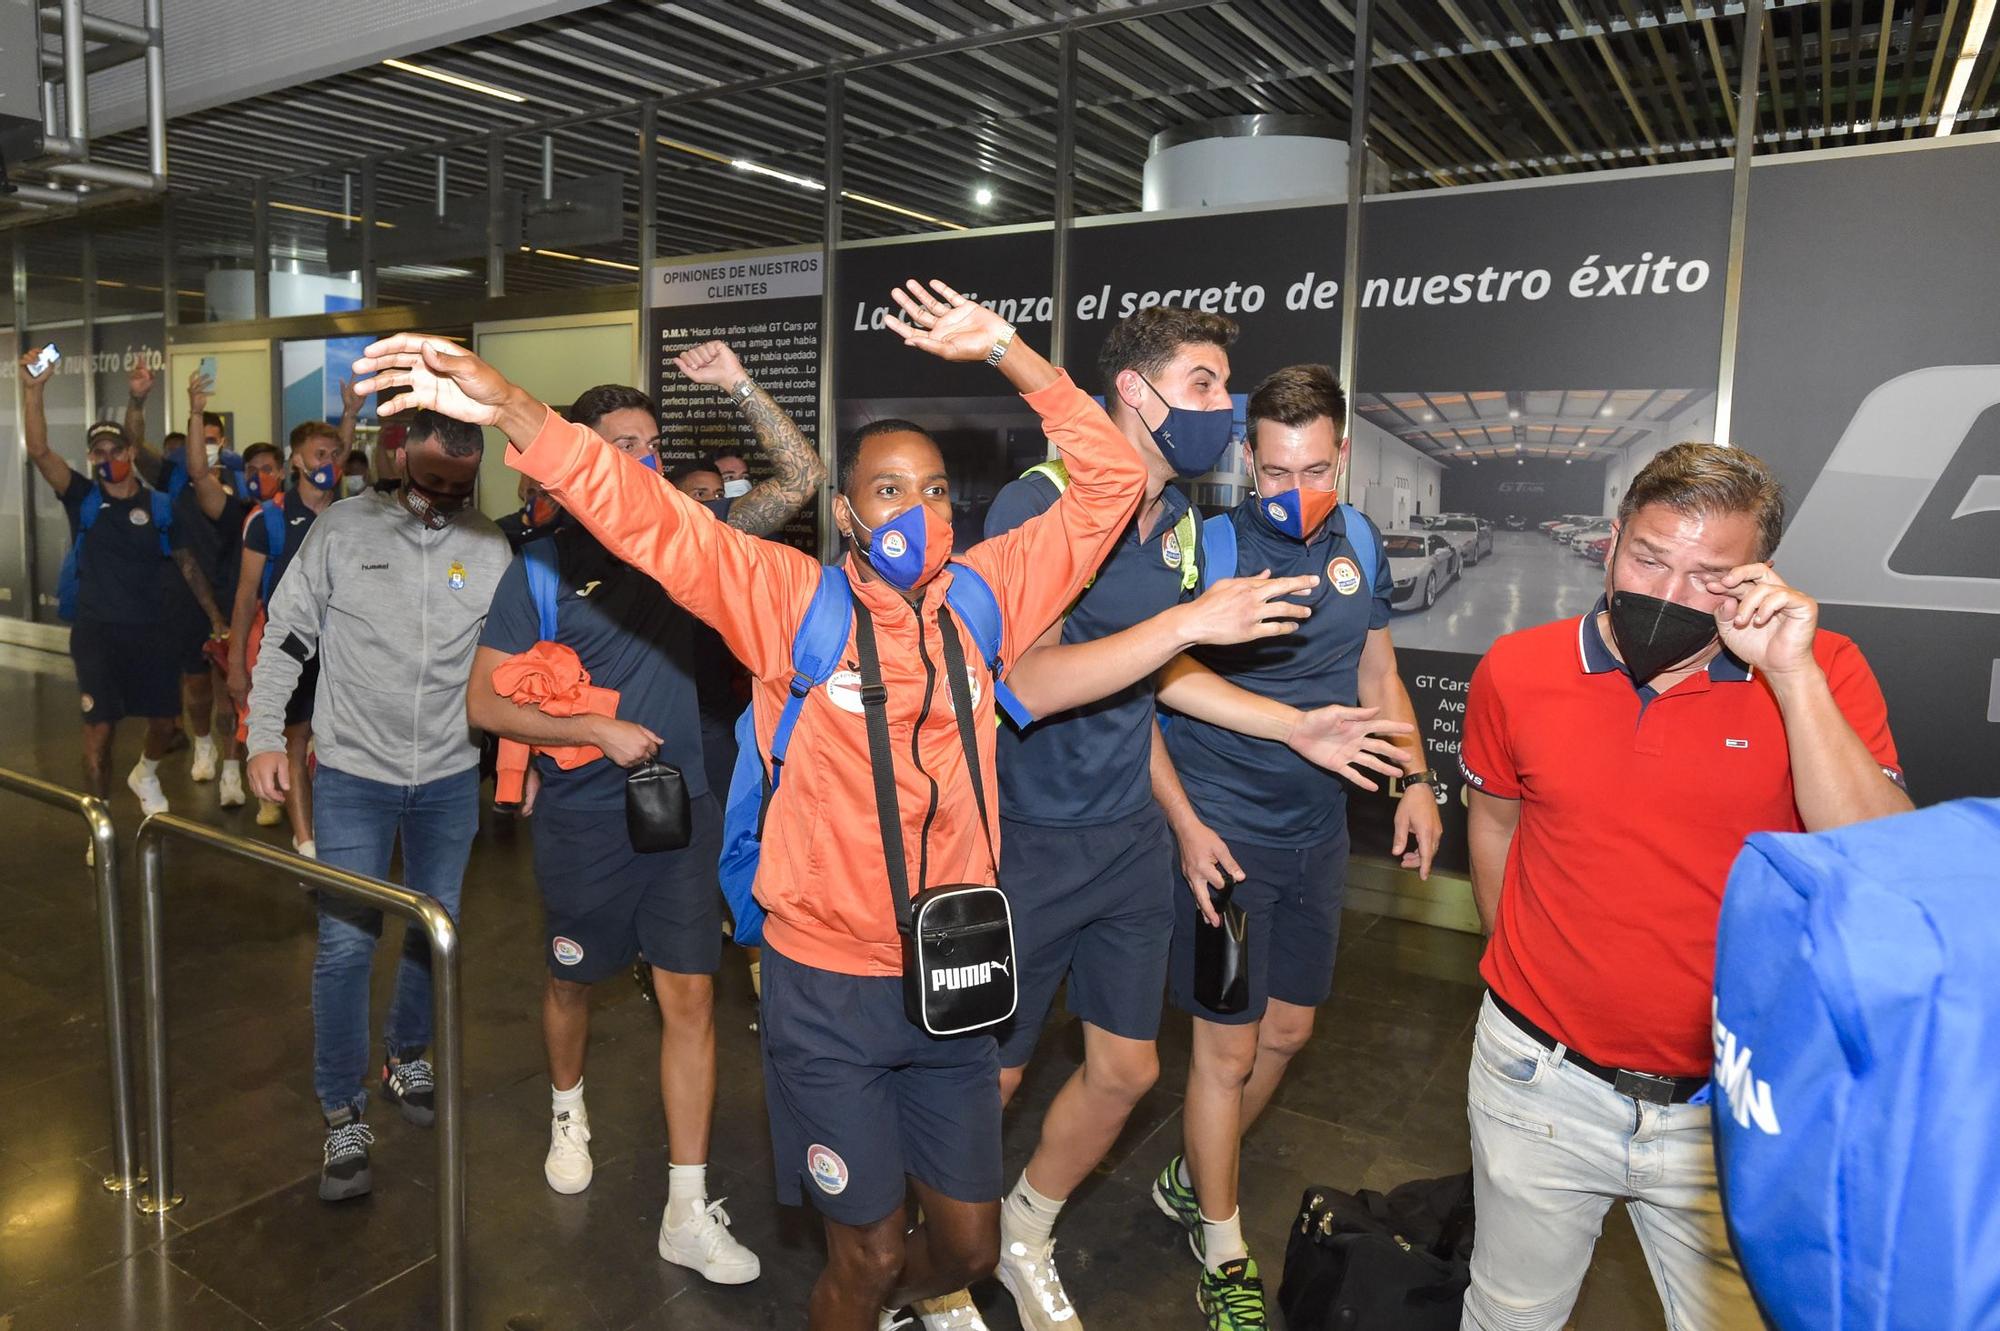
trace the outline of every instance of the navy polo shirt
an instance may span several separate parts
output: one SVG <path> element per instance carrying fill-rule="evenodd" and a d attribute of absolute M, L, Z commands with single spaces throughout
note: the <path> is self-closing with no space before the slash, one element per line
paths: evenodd
<path fill-rule="evenodd" d="M 557 642 L 575 650 L 593 685 L 618 691 L 617 718 L 642 724 L 663 738 L 656 760 L 680 769 L 691 798 L 708 792 L 693 676 L 693 620 L 652 578 L 615 558 L 581 526 L 564 522 L 547 538 L 558 554 Z M 547 757 L 536 756 L 543 787 L 537 802 L 555 808 L 600 811 L 624 808 L 625 769 L 604 758 L 565 772 Z M 518 557 L 499 581 L 479 643 L 512 656 L 541 640 L 538 612 L 528 588 L 525 559 Z"/>
<path fill-rule="evenodd" d="M 1003 817 L 1053 827 L 1095 826 L 1129 817 L 1150 803 L 1150 736 L 1155 717 L 1154 682 L 1149 677 L 1083 707 L 1039 720 L 1024 733 L 1003 723 L 995 743 Z M 1162 514 L 1154 530 L 1142 539 L 1134 518 L 1067 617 L 1059 640 L 1065 644 L 1092 641 L 1129 628 L 1199 593 L 1182 589 L 1184 560 L 1200 558 L 1200 551 L 1182 551 L 1175 527 L 1190 505 L 1185 494 L 1170 484 L 1162 493 Z M 1033 474 L 1004 486 L 988 511 L 985 530 L 987 539 L 1013 529 L 1052 507 L 1060 493 L 1045 475 Z"/>
<path fill-rule="evenodd" d="M 79 619 L 116 624 L 150 624 L 160 622 L 173 601 L 173 583 L 184 581 L 168 554 L 163 553 L 159 530 L 153 525 L 152 491 L 141 484 L 129 498 L 117 499 L 101 492 L 101 505 L 89 531 L 83 533 L 78 567 L 77 612 Z M 82 507 L 94 484 L 90 478 L 72 470 L 69 483 L 60 496 L 69 520 L 72 541 L 80 531 Z"/>
<path fill-rule="evenodd" d="M 303 499 L 297 488 L 286 490 L 281 501 L 284 521 L 284 534 L 280 551 L 273 557 L 267 525 L 261 506 L 253 512 L 244 529 L 243 540 L 245 547 L 275 562 L 268 584 L 274 591 L 293 558 L 301 546 L 317 514 Z"/>
<path fill-rule="evenodd" d="M 1198 661 L 1246 690 L 1307 710 L 1330 704 L 1358 705 L 1358 668 L 1368 632 L 1389 624 L 1392 583 L 1379 532 L 1374 535 L 1377 557 L 1372 588 L 1362 585 L 1363 572 L 1345 529 L 1345 509 L 1336 509 L 1312 541 L 1302 544 L 1267 524 L 1252 494 L 1227 514 L 1239 541 L 1236 574 L 1246 577 L 1268 568 L 1274 576 L 1318 575 L 1318 587 L 1301 601 L 1313 611 L 1294 634 L 1247 643 L 1194 649 Z M 1292 848 L 1326 839 L 1345 816 L 1345 780 L 1301 757 L 1280 742 L 1251 737 L 1178 715 L 1166 731 L 1169 753 L 1197 813 L 1222 836 L 1264 846 Z"/>

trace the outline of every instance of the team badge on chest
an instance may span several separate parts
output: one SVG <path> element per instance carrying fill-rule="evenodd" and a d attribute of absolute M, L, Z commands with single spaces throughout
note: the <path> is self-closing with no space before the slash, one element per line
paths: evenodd
<path fill-rule="evenodd" d="M 455 591 L 464 589 L 466 582 L 466 571 L 462 563 L 455 560 L 449 566 L 447 578 L 448 587 Z"/>
<path fill-rule="evenodd" d="M 1351 596 L 1361 589 L 1362 581 L 1359 569 L 1352 560 L 1345 556 L 1339 556 L 1332 560 L 1328 567 L 1328 576 L 1335 589 L 1343 596 Z"/>
<path fill-rule="evenodd" d="M 1169 529 L 1162 540 L 1161 547 L 1163 562 L 1168 568 L 1177 569 L 1182 566 L 1183 552 L 1177 529 Z"/>

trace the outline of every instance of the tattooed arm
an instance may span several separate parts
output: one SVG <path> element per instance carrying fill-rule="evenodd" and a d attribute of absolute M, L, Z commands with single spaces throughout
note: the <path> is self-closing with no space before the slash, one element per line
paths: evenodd
<path fill-rule="evenodd" d="M 214 597 L 212 583 L 195 559 L 191 551 L 177 546 L 172 552 L 172 558 L 200 608 L 207 617 L 215 634 L 227 634 L 230 621 L 222 613 Z"/>
<path fill-rule="evenodd" d="M 749 379 L 736 356 L 724 342 L 704 343 L 675 358 L 676 367 L 692 379 L 727 391 L 752 426 L 758 445 L 772 465 L 772 475 L 734 503 L 727 518 L 730 526 L 751 535 L 768 536 L 778 531 L 815 498 L 825 479 L 825 468 L 815 447 L 807 440 L 789 415 L 768 393 Z M 738 386 L 749 386 L 747 396 Z"/>

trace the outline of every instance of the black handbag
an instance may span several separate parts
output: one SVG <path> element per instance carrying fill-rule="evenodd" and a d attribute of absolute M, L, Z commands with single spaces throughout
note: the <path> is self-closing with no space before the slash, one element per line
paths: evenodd
<path fill-rule="evenodd" d="M 1279 1302 L 1291 1331 L 1458 1331 L 1475 1230 L 1470 1173 L 1406 1183 L 1385 1194 L 1367 1190 L 1352 1195 L 1328 1187 L 1307 1190 L 1287 1245 Z"/>
<path fill-rule="evenodd" d="M 883 684 L 871 615 L 857 596 L 854 600 L 857 648 L 877 808 L 889 884 L 902 946 L 905 1017 L 932 1036 L 954 1036 L 988 1029 L 1012 1017 L 1017 1000 L 1010 905 L 997 885 L 958 884 L 929 887 L 922 882 L 912 900 L 902 837 Z M 956 627 L 944 606 L 938 610 L 950 695 L 984 833 L 998 874 L 973 728 L 973 712 L 965 658 Z"/>
<path fill-rule="evenodd" d="M 628 770 L 625 788 L 626 826 L 631 847 L 639 853 L 654 853 L 684 849 L 691 841 L 691 819 L 690 802 L 684 777 L 679 769 L 660 762 L 647 762 Z"/>
<path fill-rule="evenodd" d="M 1210 926 L 1205 919 L 1197 918 L 1195 937 L 1194 998 L 1208 1010 L 1225 1015 L 1244 1011 L 1249 1003 L 1249 945 L 1246 912 L 1233 902 L 1233 885 L 1211 892 L 1211 900 L 1222 922 L 1219 926 Z"/>

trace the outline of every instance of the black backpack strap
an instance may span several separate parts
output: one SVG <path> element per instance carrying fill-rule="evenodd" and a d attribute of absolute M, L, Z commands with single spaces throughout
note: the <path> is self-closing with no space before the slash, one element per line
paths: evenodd
<path fill-rule="evenodd" d="M 892 751 L 886 716 L 887 693 L 882 679 L 872 617 L 858 596 L 853 598 L 855 617 L 855 640 L 862 684 L 861 695 L 865 714 L 877 811 L 894 914 L 899 932 L 907 936 L 912 928 L 911 902 L 895 782 Z"/>
<path fill-rule="evenodd" d="M 983 781 L 975 737 L 967 664 L 957 629 L 946 606 L 939 605 L 938 619 L 954 713 L 979 813 L 982 832 L 988 845 L 997 882 L 999 870 L 983 789 Z M 996 672 L 992 677 L 997 688 L 999 679 Z"/>

